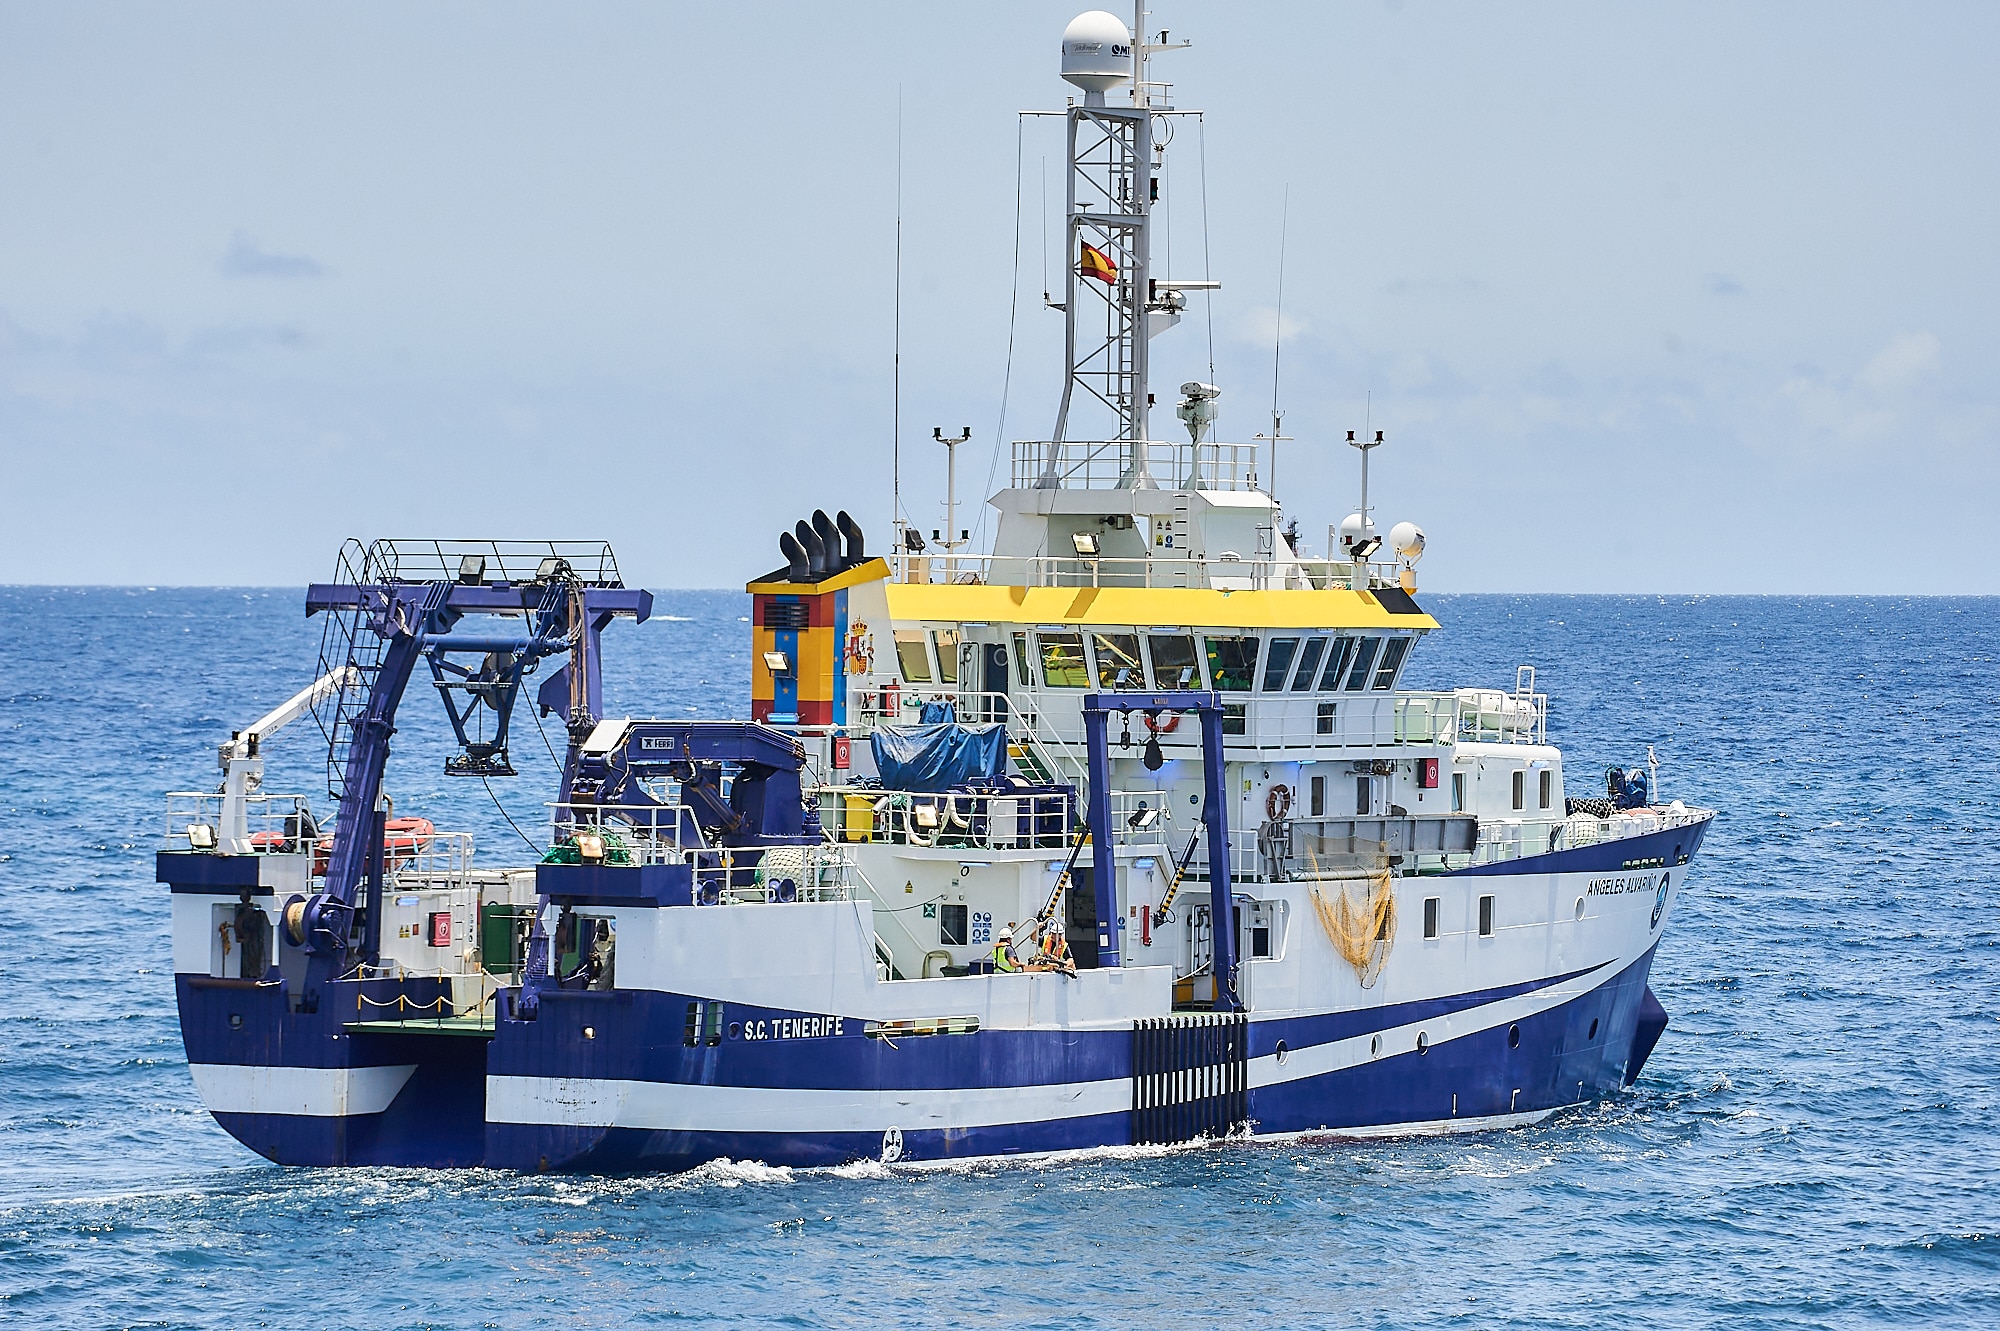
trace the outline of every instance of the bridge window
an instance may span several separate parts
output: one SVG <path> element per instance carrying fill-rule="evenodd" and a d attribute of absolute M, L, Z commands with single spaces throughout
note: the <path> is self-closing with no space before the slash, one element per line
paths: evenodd
<path fill-rule="evenodd" d="M 1390 639 L 1386 641 L 1376 673 L 1373 688 L 1377 690 L 1387 690 L 1391 688 L 1412 640 L 1404 637 Z"/>
<path fill-rule="evenodd" d="M 958 677 L 959 633 L 956 629 L 942 629 L 935 632 L 935 647 L 940 682 L 956 685 Z"/>
<path fill-rule="evenodd" d="M 1088 688 L 1090 683 L 1081 635 L 1073 633 L 1038 634 L 1045 686 L 1053 688 Z"/>
<path fill-rule="evenodd" d="M 1319 691 L 1336 691 L 1340 686 L 1341 680 L 1355 649 L 1356 639 L 1343 637 L 1335 640 L 1333 648 L 1328 653 L 1325 667 L 1318 684 Z"/>
<path fill-rule="evenodd" d="M 1316 636 L 1304 640 L 1299 658 L 1299 664 L 1291 683 L 1291 690 L 1296 692 L 1312 690 L 1317 671 L 1329 639 L 1323 636 Z"/>
<path fill-rule="evenodd" d="M 1382 642 L 1380 638 L 1368 638 L 1360 640 L 1345 686 L 1347 691 L 1359 691 L 1367 686 L 1371 669 Z"/>
<path fill-rule="evenodd" d="M 1135 691 L 1146 689 L 1145 676 L 1137 634 L 1095 633 L 1092 637 L 1098 687 L 1102 689 Z"/>
<path fill-rule="evenodd" d="M 1201 685 L 1200 665 L 1193 637 L 1189 635 L 1155 635 L 1149 635 L 1148 642 L 1156 687 L 1163 689 L 1199 689 Z"/>
<path fill-rule="evenodd" d="M 1272 640 L 1267 655 L 1262 687 L 1265 692 L 1283 691 L 1301 640 L 1295 638 L 1280 638 Z"/>
<path fill-rule="evenodd" d="M 1542 809 L 1552 808 L 1553 798 L 1553 770 L 1545 769 L 1539 773 L 1539 804 Z"/>
<path fill-rule="evenodd" d="M 1254 636 L 1240 637 L 1206 638 L 1208 672 L 1214 689 L 1222 691 L 1248 691 L 1252 689 L 1260 639 Z"/>
<path fill-rule="evenodd" d="M 1027 635 L 1023 633 L 1012 634 L 1015 674 L 1019 686 L 1025 688 L 1034 688 L 1034 681 L 1030 667 L 1030 658 Z"/>
<path fill-rule="evenodd" d="M 905 681 L 913 683 L 929 683 L 933 680 L 926 634 L 920 630 L 896 629 L 893 635 L 899 663 Z"/>

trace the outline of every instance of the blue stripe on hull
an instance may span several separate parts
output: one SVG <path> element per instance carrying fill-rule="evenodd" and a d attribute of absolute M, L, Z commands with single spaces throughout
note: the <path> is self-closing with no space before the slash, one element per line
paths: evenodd
<path fill-rule="evenodd" d="M 824 1167 L 880 1158 L 885 1135 L 877 1131 L 803 1134 L 655 1131 L 628 1128 L 588 1129 L 545 1125 L 495 1124 L 488 1127 L 489 1165 L 535 1172 L 623 1173 L 684 1171 L 716 1159 L 746 1160 L 791 1167 Z M 1120 1113 L 952 1130 L 903 1130 L 903 1160 L 927 1161 L 1035 1154 L 1129 1143 L 1130 1113 Z"/>
<path fill-rule="evenodd" d="M 1621 1084 L 1630 1058 L 1653 955 L 1651 950 L 1636 963 L 1577 999 L 1518 1021 L 1519 1046 L 1512 1045 L 1509 1026 L 1503 1025 L 1437 1044 L 1421 1055 L 1412 1050 L 1322 1075 L 1253 1089 L 1248 1099 L 1255 1132 L 1272 1133 L 1385 1127 L 1549 1110 L 1614 1091 Z"/>

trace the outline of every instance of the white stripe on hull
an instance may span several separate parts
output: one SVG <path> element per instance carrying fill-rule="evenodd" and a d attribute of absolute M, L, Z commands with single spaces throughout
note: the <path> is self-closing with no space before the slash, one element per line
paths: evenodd
<path fill-rule="evenodd" d="M 330 1117 L 376 1114 L 387 1109 L 416 1070 L 416 1065 L 330 1068 L 218 1064 L 192 1064 L 190 1070 L 205 1106 L 213 1113 L 269 1114 Z"/>
<path fill-rule="evenodd" d="M 1132 1083 L 1126 1078 L 1066 1084 L 935 1090 L 838 1090 L 740 1087 L 607 1079 L 488 1076 L 487 1117 L 489 1122 L 674 1131 L 749 1133 L 820 1133 L 929 1128 L 976 1128 L 1127 1112 L 1131 1107 Z"/>

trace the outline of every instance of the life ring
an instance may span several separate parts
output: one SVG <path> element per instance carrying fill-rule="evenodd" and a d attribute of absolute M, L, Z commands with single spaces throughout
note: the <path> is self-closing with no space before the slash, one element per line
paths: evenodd
<path fill-rule="evenodd" d="M 1181 722 L 1181 712 L 1170 712 L 1165 715 L 1163 719 L 1154 713 L 1145 713 L 1145 722 L 1147 730 L 1154 734 L 1172 734 Z"/>
<path fill-rule="evenodd" d="M 385 868 L 394 869 L 411 861 L 416 855 L 429 846 L 435 834 L 434 823 L 422 817 L 399 817 L 386 820 L 384 831 L 384 852 Z M 325 876 L 333 843 L 331 835 L 320 838 L 315 844 L 313 870 L 314 876 Z"/>
<path fill-rule="evenodd" d="M 1283 821 L 1292 806 L 1292 793 L 1287 785 L 1281 783 L 1273 786 L 1268 790 L 1265 807 L 1268 819 L 1273 822 Z"/>

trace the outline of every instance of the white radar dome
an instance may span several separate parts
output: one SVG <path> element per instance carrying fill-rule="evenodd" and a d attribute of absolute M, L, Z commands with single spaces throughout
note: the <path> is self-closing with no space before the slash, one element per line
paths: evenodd
<path fill-rule="evenodd" d="M 1062 78 L 1087 92 L 1102 93 L 1128 82 L 1131 77 L 1133 56 L 1131 35 L 1123 20 L 1101 9 L 1080 14 L 1065 29 L 1062 39 Z"/>
<path fill-rule="evenodd" d="M 1389 535 L 1390 546 L 1400 558 L 1411 564 L 1418 562 L 1424 551 L 1426 538 L 1422 529 L 1412 522 L 1405 521 L 1394 525 Z"/>
<path fill-rule="evenodd" d="M 1340 521 L 1338 532 L 1340 544 L 1344 547 L 1350 548 L 1373 534 L 1373 524 L 1365 519 L 1361 513 L 1351 513 Z"/>

